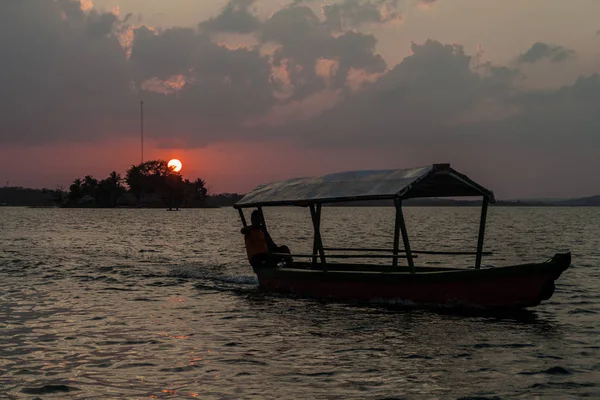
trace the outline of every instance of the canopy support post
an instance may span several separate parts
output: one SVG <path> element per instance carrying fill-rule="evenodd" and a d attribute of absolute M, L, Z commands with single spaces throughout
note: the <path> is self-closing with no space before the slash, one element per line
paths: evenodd
<path fill-rule="evenodd" d="M 396 209 L 395 218 L 394 236 L 393 249 L 393 255 L 398 256 L 399 252 L 400 225 L 400 216 L 401 210 L 399 211 L 398 201 L 394 199 L 395 211 Z M 398 257 L 395 257 L 393 259 L 393 266 L 395 269 L 398 265 Z"/>
<path fill-rule="evenodd" d="M 238 208 L 238 210 L 243 226 L 243 227 L 247 227 L 247 224 L 244 213 L 242 208 Z"/>
<path fill-rule="evenodd" d="M 314 206 L 310 205 L 309 207 L 311 215 L 311 219 L 313 224 L 313 238 L 312 263 L 316 265 L 317 259 L 318 248 L 317 233 L 317 225 L 315 220 L 315 216 L 316 214 L 314 210 Z"/>
<path fill-rule="evenodd" d="M 484 238 L 487 212 L 489 200 L 488 196 L 484 196 L 482 203 L 481 215 L 479 231 L 478 238 L 477 251 L 476 256 L 475 269 L 480 269 L 483 251 Z"/>
<path fill-rule="evenodd" d="M 320 232 L 321 212 L 321 204 L 311 204 L 310 209 L 313 225 L 314 230 L 313 253 L 313 257 L 312 262 L 316 264 L 316 256 L 318 251 L 320 256 L 320 260 L 322 264 L 326 264 L 326 261 Z"/>
<path fill-rule="evenodd" d="M 266 224 L 263 212 L 262 207 L 258 207 L 257 209 L 260 217 L 261 223 L 261 224 L 265 230 L 266 228 Z"/>
<path fill-rule="evenodd" d="M 396 210 L 396 217 L 399 223 L 406 255 L 408 264 L 411 271 L 411 275 L 415 273 L 414 261 L 412 255 L 406 226 L 403 214 L 402 205 L 402 200 L 395 200 Z"/>

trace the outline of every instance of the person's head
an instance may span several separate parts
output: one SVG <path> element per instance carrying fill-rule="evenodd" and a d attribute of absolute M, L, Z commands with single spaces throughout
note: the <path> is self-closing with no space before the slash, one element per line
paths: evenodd
<path fill-rule="evenodd" d="M 251 214 L 251 225 L 254 226 L 260 226 L 261 224 L 261 219 L 260 214 L 258 210 L 254 210 Z"/>

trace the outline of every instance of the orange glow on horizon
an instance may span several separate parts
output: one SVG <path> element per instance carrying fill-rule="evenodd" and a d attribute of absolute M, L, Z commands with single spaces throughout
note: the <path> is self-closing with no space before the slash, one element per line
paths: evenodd
<path fill-rule="evenodd" d="M 176 143 L 169 147 L 155 140 L 147 140 L 145 144 L 145 159 L 150 160 L 185 160 L 185 168 L 179 172 L 192 179 L 199 178 L 205 180 L 210 193 L 245 193 L 260 184 L 300 176 L 320 175 L 332 171 L 360 169 L 361 165 L 356 160 L 368 159 L 362 163 L 365 167 L 387 169 L 392 164 L 380 155 L 371 155 L 364 149 L 345 151 L 340 155 L 332 156 L 330 149 L 304 149 L 283 141 L 257 141 L 249 142 L 234 140 L 210 144 L 203 147 L 188 147 L 185 142 Z M 81 143 L 49 145 L 26 148 L 15 146 L 0 146 L 0 187 L 10 179 L 10 185 L 40 188 L 56 188 L 58 184 L 67 189 L 75 178 L 80 178 L 88 174 L 98 179 L 103 179 L 113 170 L 124 176 L 128 168 L 139 162 L 139 139 L 121 139 L 92 144 Z M 322 159 L 322 163 L 315 164 L 305 162 L 311 158 Z M 39 171 L 48 171 L 42 175 Z M 20 165 L 17 170 L 13 165 Z"/>

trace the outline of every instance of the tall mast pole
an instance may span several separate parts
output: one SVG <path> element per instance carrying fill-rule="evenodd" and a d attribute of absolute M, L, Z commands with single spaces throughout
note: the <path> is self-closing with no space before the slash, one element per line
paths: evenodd
<path fill-rule="evenodd" d="M 140 106 L 140 116 L 141 136 L 141 161 L 143 164 L 144 158 L 144 130 L 143 111 L 143 101 L 141 101 Z"/>

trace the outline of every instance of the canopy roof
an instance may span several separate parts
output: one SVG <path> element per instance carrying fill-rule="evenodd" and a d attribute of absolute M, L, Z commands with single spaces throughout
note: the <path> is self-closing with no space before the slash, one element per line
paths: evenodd
<path fill-rule="evenodd" d="M 235 204 L 235 208 L 294 205 L 303 206 L 318 203 L 327 203 L 372 200 L 444 197 L 487 196 L 492 203 L 494 199 L 493 192 L 483 187 L 451 168 L 449 164 L 435 164 L 427 166 L 400 170 L 383 170 L 357 171 L 337 173 L 316 177 L 297 178 L 258 186 Z"/>

